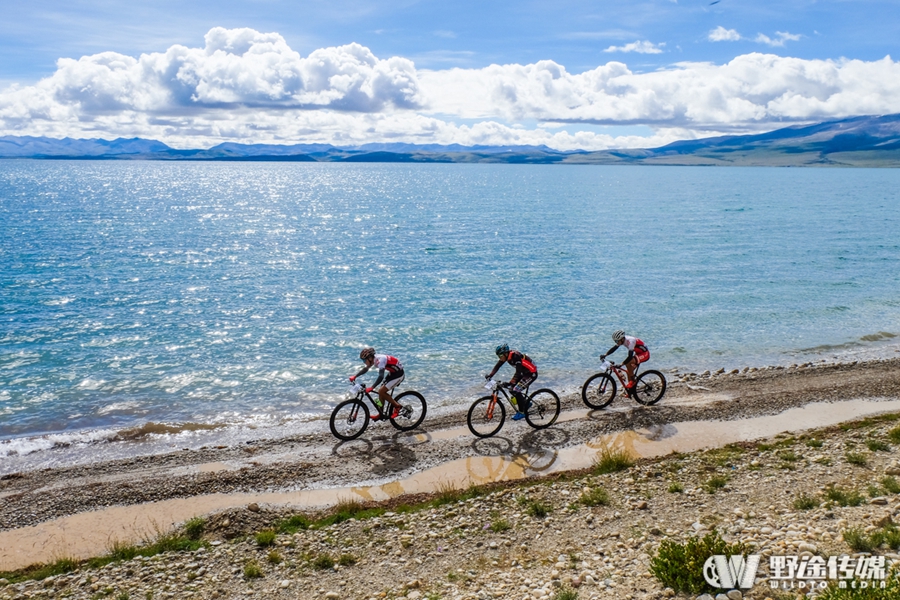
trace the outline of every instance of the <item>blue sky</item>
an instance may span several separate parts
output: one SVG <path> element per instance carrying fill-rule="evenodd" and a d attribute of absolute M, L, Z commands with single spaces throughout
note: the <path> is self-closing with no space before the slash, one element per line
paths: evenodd
<path fill-rule="evenodd" d="M 426 143 L 545 143 L 559 148 L 645 146 L 688 137 L 772 129 L 788 124 L 854 115 L 899 112 L 896 56 L 900 29 L 896 0 L 695 1 L 691 0 L 514 2 L 333 0 L 289 2 L 279 0 L 146 2 L 82 1 L 5 2 L 0 23 L 0 134 L 99 137 L 140 135 L 182 146 L 208 145 L 218 141 L 363 143 L 369 141 L 408 141 Z"/>

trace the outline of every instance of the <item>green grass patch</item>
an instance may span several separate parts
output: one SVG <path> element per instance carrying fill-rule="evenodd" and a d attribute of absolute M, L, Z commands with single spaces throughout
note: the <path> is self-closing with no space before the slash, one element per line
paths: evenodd
<path fill-rule="evenodd" d="M 896 444 L 900 444 L 900 425 L 888 431 L 888 436 L 890 441 Z"/>
<path fill-rule="evenodd" d="M 313 523 L 306 515 L 300 514 L 296 514 L 276 524 L 275 528 L 278 533 L 290 534 L 291 536 L 301 530 L 309 529 Z"/>
<path fill-rule="evenodd" d="M 604 489 L 600 487 L 595 487 L 586 492 L 583 492 L 579 498 L 579 502 L 584 505 L 589 507 L 602 506 L 607 506 L 610 502 L 610 498 L 608 492 Z"/>
<path fill-rule="evenodd" d="M 545 518 L 553 509 L 553 507 L 538 500 L 531 500 L 527 506 L 526 511 L 530 516 L 537 518 Z"/>
<path fill-rule="evenodd" d="M 578 600 L 579 596 L 577 591 L 571 588 L 567 587 L 563 587 L 556 592 L 552 598 L 552 600 Z"/>
<path fill-rule="evenodd" d="M 268 553 L 267 558 L 268 562 L 272 564 L 279 564 L 283 562 L 283 558 L 280 553 L 275 550 L 272 550 Z"/>
<path fill-rule="evenodd" d="M 338 558 L 337 563 L 342 566 L 351 566 L 357 563 L 358 560 L 356 556 L 350 553 L 342 553 Z"/>
<path fill-rule="evenodd" d="M 795 510 L 810 510 L 819 506 L 820 502 L 816 499 L 803 493 L 795 498 L 792 505 Z"/>
<path fill-rule="evenodd" d="M 756 450 L 761 452 L 773 450 L 781 448 L 787 448 L 793 445 L 796 441 L 796 439 L 792 437 L 786 437 L 786 438 L 774 441 L 770 444 L 758 442 L 755 446 Z"/>
<path fill-rule="evenodd" d="M 842 534 L 843 540 L 847 543 L 850 548 L 856 552 L 871 552 L 876 548 L 881 545 L 881 539 L 869 534 L 865 533 L 863 529 L 859 528 L 852 528 L 845 530 Z"/>
<path fill-rule="evenodd" d="M 668 486 L 667 491 L 670 493 L 684 493 L 684 488 L 682 484 L 676 481 L 672 481 Z"/>
<path fill-rule="evenodd" d="M 333 557 L 326 553 L 322 553 L 315 557 L 315 558 L 312 562 L 313 567 L 320 570 L 332 569 L 335 565 L 335 561 Z"/>
<path fill-rule="evenodd" d="M 860 453 L 852 452 L 848 452 L 844 455 L 847 462 L 853 465 L 860 466 L 866 466 L 868 461 L 866 455 Z"/>
<path fill-rule="evenodd" d="M 805 443 L 808 447 L 813 448 L 821 448 L 823 445 L 823 440 L 816 438 L 811 438 L 807 440 L 806 439 Z"/>
<path fill-rule="evenodd" d="M 315 528 L 325 527 L 347 521 L 351 519 L 355 519 L 359 520 L 383 515 L 387 511 L 383 508 L 367 508 L 360 502 L 353 500 L 341 500 L 333 509 L 329 515 L 319 520 L 315 523 Z"/>
<path fill-rule="evenodd" d="M 723 488 L 727 485 L 728 480 L 725 476 L 717 475 L 712 477 L 703 484 L 702 488 L 709 493 L 713 494 L 717 491 Z"/>
<path fill-rule="evenodd" d="M 496 533 L 499 533 L 511 529 L 511 525 L 504 519 L 498 519 L 493 521 L 490 525 L 490 530 Z"/>
<path fill-rule="evenodd" d="M 29 580 L 41 580 L 51 576 L 63 575 L 78 570 L 82 563 L 69 557 L 62 557 L 51 563 L 34 565 L 18 571 L 10 572 L 0 572 L 0 577 L 8 580 L 11 584 Z"/>
<path fill-rule="evenodd" d="M 276 537 L 276 531 L 269 529 L 258 532 L 255 536 L 255 540 L 257 545 L 261 547 L 267 547 L 273 545 L 275 541 Z"/>
<path fill-rule="evenodd" d="M 800 461 L 801 457 L 792 451 L 788 450 L 777 453 L 778 458 L 786 462 L 795 462 Z"/>
<path fill-rule="evenodd" d="M 860 506 L 865 501 L 865 497 L 856 490 L 845 490 L 837 486 L 830 486 L 825 490 L 825 495 L 827 499 L 842 507 L 853 507 Z"/>
<path fill-rule="evenodd" d="M 594 463 L 593 469 L 596 474 L 605 474 L 622 471 L 627 469 L 634 465 L 635 461 L 626 451 L 619 449 L 604 449 L 597 458 Z"/>
<path fill-rule="evenodd" d="M 900 483 L 894 477 L 890 476 L 886 476 L 881 479 L 880 483 L 886 491 L 892 494 L 896 494 L 900 493 Z"/>
<path fill-rule="evenodd" d="M 185 522 L 184 527 L 185 535 L 192 540 L 199 540 L 205 531 L 206 521 L 203 517 L 195 517 Z"/>
<path fill-rule="evenodd" d="M 664 587 L 670 587 L 677 593 L 698 594 L 708 591 L 718 592 L 705 581 L 703 574 L 703 567 L 707 559 L 713 555 L 747 555 L 751 553 L 750 546 L 740 543 L 727 544 L 715 530 L 714 530 L 702 538 L 691 538 L 682 545 L 670 539 L 663 540 L 656 555 L 651 560 L 650 571 Z"/>
<path fill-rule="evenodd" d="M 866 441 L 866 445 L 870 451 L 875 452 L 883 451 L 884 452 L 889 452 L 891 449 L 890 445 L 885 442 L 881 440 L 875 439 L 870 439 Z"/>
<path fill-rule="evenodd" d="M 248 580 L 252 579 L 261 578 L 263 577 L 263 572 L 259 564 L 256 560 L 250 560 L 244 565 L 243 574 L 244 578 Z"/>

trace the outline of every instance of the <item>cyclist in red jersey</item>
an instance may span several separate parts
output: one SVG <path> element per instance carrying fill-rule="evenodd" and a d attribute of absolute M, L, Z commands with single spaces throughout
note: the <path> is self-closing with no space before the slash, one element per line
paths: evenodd
<path fill-rule="evenodd" d="M 395 401 L 389 392 L 405 378 L 403 367 L 399 360 L 393 356 L 382 354 L 376 354 L 374 348 L 366 347 L 360 353 L 360 359 L 364 361 L 366 366 L 356 374 L 348 379 L 352 382 L 374 366 L 380 371 L 378 377 L 371 387 L 366 388 L 366 392 L 371 392 L 377 388 L 378 397 L 385 403 L 389 403 L 393 408 L 391 418 L 395 418 L 399 413 L 401 405 Z M 380 417 L 376 414 L 371 417 L 376 420 Z M 386 370 L 388 374 L 385 379 Z M 382 384 L 380 388 L 377 387 Z"/>
<path fill-rule="evenodd" d="M 628 355 L 622 363 L 626 368 L 627 376 L 626 390 L 629 394 L 634 385 L 634 374 L 638 365 L 649 360 L 650 355 L 648 347 L 638 338 L 626 335 L 623 330 L 618 330 L 613 333 L 612 337 L 615 344 L 606 354 L 601 355 L 600 359 L 605 360 L 608 355 L 616 351 L 620 346 L 624 346 L 628 351 Z"/>
<path fill-rule="evenodd" d="M 505 362 L 515 367 L 516 371 L 509 383 L 512 395 L 517 400 L 517 413 L 512 417 L 514 421 L 523 419 L 529 407 L 524 392 L 537 378 L 538 374 L 537 367 L 528 356 L 515 350 L 510 350 L 507 344 L 498 345 L 495 351 L 499 359 L 491 372 L 485 375 L 485 379 L 491 379 Z"/>

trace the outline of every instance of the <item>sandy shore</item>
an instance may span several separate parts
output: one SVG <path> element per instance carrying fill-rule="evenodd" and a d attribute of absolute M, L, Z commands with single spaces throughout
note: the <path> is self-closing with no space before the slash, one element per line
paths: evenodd
<path fill-rule="evenodd" d="M 452 461 L 490 457 L 530 457 L 529 467 L 518 470 L 517 477 L 541 472 L 539 461 L 552 459 L 556 464 L 549 472 L 565 468 L 565 462 L 556 459 L 567 450 L 595 442 L 601 435 L 632 430 L 664 431 L 671 423 L 734 421 L 750 419 L 816 403 L 835 403 L 850 399 L 900 400 L 900 359 L 849 364 L 825 364 L 713 374 L 672 374 L 669 389 L 661 405 L 644 408 L 620 397 L 605 411 L 588 411 L 575 394 L 563 399 L 563 417 L 554 427 L 537 433 L 524 424 L 508 421 L 497 437 L 479 441 L 465 429 L 465 404 L 458 413 L 427 420 L 423 429 L 412 435 L 398 433 L 387 424 L 374 424 L 360 441 L 337 443 L 323 423 L 323 432 L 291 438 L 260 441 L 239 446 L 208 448 L 68 468 L 4 475 L 0 481 L 0 532 L 20 531 L 24 536 L 26 528 L 101 509 L 179 500 L 197 514 L 224 509 L 244 501 L 238 494 L 273 494 L 271 504 L 318 506 L 335 501 L 334 495 L 312 493 L 313 489 L 375 485 L 404 480 Z M 513 477 L 506 471 L 492 475 L 488 470 L 477 475 L 483 479 Z M 804 423 L 785 422 L 783 431 L 801 429 Z M 712 426 L 707 446 L 720 443 Z M 162 514 L 156 524 L 166 529 L 170 524 Z M 217 503 L 213 498 L 230 495 L 232 500 Z M 21 566 L 21 558 L 0 568 Z M 371 497 L 376 500 L 392 496 L 389 492 Z M 431 477 L 431 486 L 440 485 L 440 477 Z"/>

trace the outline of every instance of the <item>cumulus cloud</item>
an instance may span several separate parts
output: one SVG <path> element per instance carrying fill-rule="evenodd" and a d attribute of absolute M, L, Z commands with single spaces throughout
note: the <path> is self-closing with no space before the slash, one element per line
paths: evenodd
<path fill-rule="evenodd" d="M 413 62 L 403 58 L 378 59 L 366 47 L 356 44 L 317 50 L 304 58 L 290 48 L 278 33 L 259 33 L 251 29 L 214 28 L 206 34 L 204 48 L 191 48 L 175 45 L 163 53 L 144 54 L 136 58 L 112 52 L 106 52 L 77 59 L 60 58 L 55 73 L 32 87 L 7 91 L 0 102 L 0 116 L 8 122 L 20 115 L 25 118 L 114 113 L 129 111 L 160 113 L 207 110 L 213 107 L 250 106 L 265 108 L 331 109 L 364 112 L 380 111 L 390 107 L 415 108 L 421 103 Z"/>
<path fill-rule="evenodd" d="M 741 35 L 735 29 L 726 29 L 722 26 L 718 26 L 717 28 L 709 32 L 708 39 L 713 42 L 726 41 L 738 41 L 742 39 Z"/>
<path fill-rule="evenodd" d="M 605 49 L 604 52 L 609 53 L 618 52 L 625 53 L 634 52 L 644 54 L 659 54 L 663 52 L 661 48 L 666 43 L 654 44 L 648 41 L 637 41 L 621 46 L 611 46 Z"/>
<path fill-rule="evenodd" d="M 197 147 L 227 141 L 271 143 L 323 142 L 344 145 L 391 141 L 450 144 L 541 144 L 560 149 L 652 146 L 701 135 L 773 129 L 792 122 L 804 122 L 855 115 L 900 113 L 900 64 L 887 57 L 879 61 L 841 60 L 808 60 L 757 53 L 739 56 L 726 64 L 682 63 L 648 73 L 633 72 L 623 61 L 612 61 L 576 75 L 554 61 L 436 70 L 417 69 L 406 57 L 379 58 L 359 44 L 316 50 L 304 58 L 290 48 L 279 34 L 216 28 L 208 33 L 202 49 L 175 45 L 163 52 L 132 57 L 110 52 L 73 59 L 59 59 L 55 73 L 31 86 L 14 86 L 0 92 L 0 135 L 43 135 L 55 137 L 142 137 L 159 139 L 178 147 Z M 648 124 L 656 133 L 652 138 L 607 136 L 599 125 Z"/>
<path fill-rule="evenodd" d="M 754 128 L 762 124 L 812 120 L 852 115 L 900 112 L 900 65 L 889 58 L 871 62 L 855 60 L 809 60 L 756 53 L 742 55 L 723 65 L 705 63 L 681 63 L 672 68 L 648 73 L 634 73 L 623 63 L 613 61 L 584 73 L 572 74 L 554 61 L 543 61 L 530 65 L 495 65 L 482 69 L 419 72 L 420 83 L 433 111 L 471 118 L 501 117 L 512 122 L 527 120 L 605 124 L 638 123 L 695 129 Z"/>
<path fill-rule="evenodd" d="M 754 40 L 754 41 L 774 47 L 784 47 L 786 41 L 798 41 L 801 39 L 801 35 L 797 34 L 793 34 L 786 32 L 776 32 L 776 37 L 773 39 L 764 34 L 759 33 Z"/>

